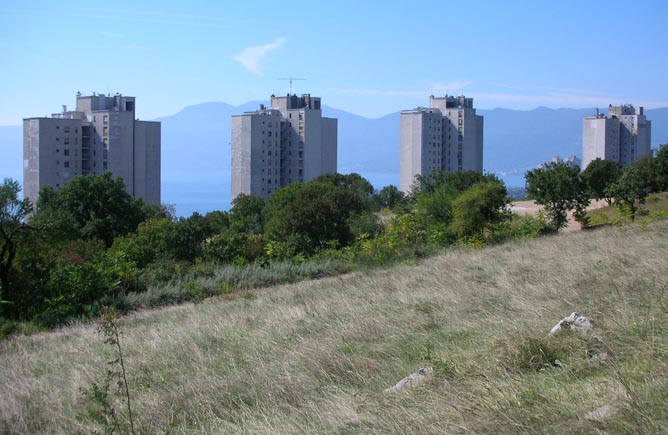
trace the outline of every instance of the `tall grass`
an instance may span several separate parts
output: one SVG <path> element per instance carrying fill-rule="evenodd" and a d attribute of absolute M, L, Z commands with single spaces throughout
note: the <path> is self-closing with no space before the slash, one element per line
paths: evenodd
<path fill-rule="evenodd" d="M 133 395 L 135 425 L 140 433 L 197 434 L 392 433 L 660 433 L 668 431 L 668 289 L 668 222 L 658 221 L 644 227 L 631 226 L 520 241 L 474 251 L 458 250 L 424 260 L 416 265 L 401 264 L 394 267 L 254 290 L 249 296 L 133 313 L 120 320 L 128 379 Z M 109 350 L 96 338 L 94 325 L 77 325 L 41 335 L 11 337 L 0 345 L 0 433 L 63 434 L 99 430 L 86 414 L 86 399 L 80 391 L 104 372 Z M 545 337 L 553 325 L 574 310 L 593 318 L 596 324 L 592 334 Z M 396 394 L 382 393 L 403 377 L 425 366 L 433 367 L 426 382 Z M 585 418 L 587 413 L 609 404 L 612 414 L 598 421 Z"/>

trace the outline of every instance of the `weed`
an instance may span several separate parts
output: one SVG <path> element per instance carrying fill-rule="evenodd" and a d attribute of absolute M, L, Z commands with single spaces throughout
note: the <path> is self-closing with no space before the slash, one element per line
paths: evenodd
<path fill-rule="evenodd" d="M 98 331 L 104 338 L 104 343 L 112 347 L 115 355 L 114 359 L 108 361 L 109 367 L 100 383 L 93 382 L 90 389 L 83 389 L 82 393 L 89 398 L 94 406 L 88 408 L 88 416 L 103 427 L 105 435 L 111 435 L 117 430 L 121 430 L 121 426 L 118 420 L 116 410 L 113 404 L 113 400 L 110 396 L 110 388 L 114 384 L 118 392 L 125 398 L 130 428 L 130 433 L 135 434 L 130 392 L 120 339 L 120 333 L 117 321 L 119 314 L 115 309 L 109 308 L 102 311 L 99 321 Z"/>

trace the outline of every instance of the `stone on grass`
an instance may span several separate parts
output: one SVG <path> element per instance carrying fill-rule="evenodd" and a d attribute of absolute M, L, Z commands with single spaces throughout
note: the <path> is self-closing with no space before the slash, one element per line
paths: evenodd
<path fill-rule="evenodd" d="M 609 404 L 587 413 L 584 417 L 587 420 L 599 422 L 602 422 L 608 417 L 612 414 L 618 410 L 614 405 Z"/>
<path fill-rule="evenodd" d="M 576 312 L 573 312 L 567 317 L 563 319 L 552 328 L 549 335 L 553 335 L 563 330 L 570 330 L 582 332 L 586 332 L 593 327 L 593 322 L 590 318 L 583 316 Z"/>
<path fill-rule="evenodd" d="M 399 381 L 399 382 L 392 387 L 384 390 L 385 393 L 390 394 L 398 392 L 406 388 L 412 387 L 422 382 L 426 379 L 429 372 L 429 368 L 420 368 L 417 372 L 413 373 Z"/>

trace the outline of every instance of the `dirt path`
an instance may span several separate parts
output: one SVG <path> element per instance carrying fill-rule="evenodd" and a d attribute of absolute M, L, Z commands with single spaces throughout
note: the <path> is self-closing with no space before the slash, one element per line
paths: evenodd
<path fill-rule="evenodd" d="M 543 208 L 541 205 L 537 204 L 533 201 L 516 201 L 511 204 L 511 212 L 521 215 L 525 215 L 529 214 L 534 215 Z M 568 215 L 568 225 L 560 231 L 564 233 L 582 230 L 580 224 L 574 220 L 572 210 Z M 605 200 L 593 200 L 587 208 L 587 211 L 603 208 L 609 206 Z"/>

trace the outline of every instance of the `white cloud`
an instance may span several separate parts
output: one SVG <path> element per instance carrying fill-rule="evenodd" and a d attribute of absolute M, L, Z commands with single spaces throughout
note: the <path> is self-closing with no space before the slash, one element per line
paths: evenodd
<path fill-rule="evenodd" d="M 250 72 L 257 75 L 261 75 L 262 72 L 260 63 L 266 58 L 269 53 L 281 47 L 286 42 L 286 38 L 280 37 L 268 44 L 259 46 L 251 46 L 247 47 L 239 54 L 231 57 L 232 59 L 240 63 Z"/>

